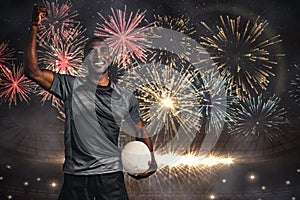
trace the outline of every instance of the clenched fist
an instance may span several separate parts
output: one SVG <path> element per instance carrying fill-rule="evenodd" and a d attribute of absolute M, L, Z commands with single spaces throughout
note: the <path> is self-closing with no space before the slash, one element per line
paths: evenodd
<path fill-rule="evenodd" d="M 32 22 L 31 24 L 35 26 L 36 26 L 40 25 L 45 18 L 46 18 L 47 14 L 47 8 L 45 6 L 41 6 L 35 5 L 33 10 L 32 17 Z"/>

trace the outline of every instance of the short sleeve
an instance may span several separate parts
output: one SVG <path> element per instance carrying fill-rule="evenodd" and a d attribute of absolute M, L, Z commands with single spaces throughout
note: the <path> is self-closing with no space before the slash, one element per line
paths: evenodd
<path fill-rule="evenodd" d="M 134 123 L 137 123 L 142 120 L 142 118 L 140 114 L 139 103 L 139 101 L 134 97 L 136 96 L 132 95 L 131 100 L 130 108 L 129 111 L 131 118 Z"/>
<path fill-rule="evenodd" d="M 50 94 L 51 93 L 60 99 L 64 101 L 67 97 L 71 95 L 74 82 L 75 78 L 74 76 L 63 74 L 54 73 L 54 79 L 51 87 L 49 90 Z"/>

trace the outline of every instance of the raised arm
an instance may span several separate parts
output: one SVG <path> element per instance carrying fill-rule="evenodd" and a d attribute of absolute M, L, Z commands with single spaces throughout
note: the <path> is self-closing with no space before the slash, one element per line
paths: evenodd
<path fill-rule="evenodd" d="M 36 44 L 37 34 L 38 28 L 39 26 L 45 18 L 47 14 L 47 10 L 46 7 L 40 6 L 35 6 L 33 10 L 32 17 L 32 21 L 30 27 L 29 39 L 27 45 L 25 49 L 24 60 L 24 73 L 35 81 L 42 87 L 45 89 L 50 89 L 54 78 L 54 75 L 52 71 L 48 70 L 41 70 L 38 66 L 38 57 Z"/>

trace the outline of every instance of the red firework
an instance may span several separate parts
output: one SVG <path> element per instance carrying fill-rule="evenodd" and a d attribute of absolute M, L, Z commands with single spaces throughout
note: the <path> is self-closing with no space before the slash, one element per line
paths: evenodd
<path fill-rule="evenodd" d="M 56 108 L 59 114 L 58 119 L 65 120 L 64 105 L 63 101 L 62 101 L 58 98 L 52 94 L 48 92 L 48 91 L 41 88 L 37 91 L 37 93 L 39 96 L 43 96 L 42 97 L 41 101 L 43 106 L 46 101 L 50 101 L 52 106 Z"/>
<path fill-rule="evenodd" d="M 14 56 L 14 51 L 15 53 L 14 49 L 10 49 L 9 47 L 9 43 L 7 40 L 6 42 L 2 42 L 0 45 L 0 70 L 3 69 L 1 70 L 6 70 L 6 67 L 11 64 L 9 62 L 16 59 L 12 56 Z"/>
<path fill-rule="evenodd" d="M 73 28 L 79 22 L 73 19 L 77 16 L 78 16 L 78 12 L 75 10 L 76 11 L 71 11 L 72 3 L 68 0 L 60 5 L 57 0 L 54 2 L 44 1 L 45 6 L 47 7 L 48 13 L 47 17 L 46 18 L 41 26 L 39 33 L 41 39 L 48 41 L 52 38 L 50 37 L 56 33 L 54 32 L 56 32 L 62 28 Z"/>
<path fill-rule="evenodd" d="M 59 110 L 63 109 L 62 108 L 62 101 L 58 98 L 53 95 L 47 91 L 43 89 L 42 89 L 38 91 L 38 95 L 42 96 L 41 103 L 42 101 L 42 105 L 47 101 L 51 101 L 51 105 Z"/>
<path fill-rule="evenodd" d="M 133 61 L 139 60 L 145 63 L 146 59 L 146 51 L 148 51 L 149 43 L 148 39 L 147 31 L 150 25 L 145 26 L 140 28 L 137 28 L 139 24 L 143 21 L 146 11 L 142 12 L 138 11 L 135 15 L 131 11 L 128 18 L 126 18 L 126 5 L 124 11 L 111 9 L 113 15 L 108 17 L 110 19 L 106 19 L 102 14 L 98 12 L 98 15 L 104 20 L 104 24 L 97 23 L 97 27 L 93 35 L 105 37 L 108 44 L 111 50 L 111 54 L 117 58 L 117 62 L 125 64 L 125 66 Z"/>
<path fill-rule="evenodd" d="M 83 29 L 81 25 L 78 25 L 74 28 L 67 29 L 63 27 L 59 33 L 55 33 L 49 42 L 42 41 L 41 39 L 40 44 L 43 50 L 43 55 L 39 61 L 47 67 L 45 68 L 57 73 L 64 74 L 68 74 L 76 76 L 81 76 L 84 71 L 81 67 L 82 66 L 83 52 L 84 44 L 87 39 L 83 34 L 87 29 Z M 41 101 L 43 105 L 46 101 L 51 101 L 52 105 L 59 110 L 61 110 L 61 104 L 60 100 L 53 95 L 43 89 L 39 89 L 37 94 L 43 96 Z"/>
<path fill-rule="evenodd" d="M 0 83 L 1 88 L 0 93 L 0 98 L 5 100 L 3 101 L 8 102 L 8 103 L 10 107 L 13 102 L 16 106 L 18 101 L 23 101 L 24 99 L 28 104 L 30 99 L 29 95 L 33 90 L 34 86 L 35 88 L 35 83 L 27 78 L 23 73 L 23 69 L 22 66 L 18 67 L 16 67 L 13 63 L 12 65 L 12 70 L 5 68 L 2 69 L 2 79 Z"/>
<path fill-rule="evenodd" d="M 62 28 L 59 33 L 55 33 L 49 42 L 40 41 L 40 44 L 43 49 L 44 56 L 39 60 L 42 64 L 46 65 L 46 68 L 50 70 L 58 73 L 65 74 L 78 75 L 79 71 L 80 71 L 83 57 L 83 52 L 84 44 L 87 38 L 82 34 L 86 31 L 79 25 L 74 28 L 68 29 Z"/>

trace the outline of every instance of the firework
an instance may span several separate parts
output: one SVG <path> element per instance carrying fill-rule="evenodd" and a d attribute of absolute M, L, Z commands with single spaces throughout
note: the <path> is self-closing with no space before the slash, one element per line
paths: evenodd
<path fill-rule="evenodd" d="M 48 15 L 47 16 L 43 22 L 43 24 L 39 30 L 39 38 L 43 40 L 49 41 L 50 40 L 52 35 L 53 35 L 59 30 L 62 28 L 67 28 L 67 29 L 75 27 L 77 23 L 79 22 L 74 19 L 78 15 L 77 11 L 72 11 L 71 9 L 72 5 L 70 1 L 68 0 L 60 5 L 57 0 L 54 2 L 44 1 L 45 6 L 46 6 L 48 11 Z"/>
<path fill-rule="evenodd" d="M 7 40 L 6 42 L 2 42 L 0 45 L 0 71 L 1 69 L 3 70 L 7 70 L 5 69 L 9 64 L 10 66 L 10 61 L 15 60 L 15 58 L 13 58 L 14 54 L 14 49 L 9 48 L 9 43 Z"/>
<path fill-rule="evenodd" d="M 175 55 L 164 49 L 153 51 L 151 53 L 149 60 L 161 63 L 161 61 L 166 61 L 170 63 L 178 62 L 178 57 L 181 61 L 185 60 L 189 61 L 191 54 L 195 53 L 198 54 L 203 54 L 204 52 L 190 43 L 192 39 L 191 38 L 196 32 L 195 28 L 194 28 L 193 24 L 190 23 L 190 19 L 186 17 L 183 15 L 179 17 L 164 16 L 156 15 L 154 17 L 156 21 L 154 23 L 155 27 L 167 29 L 179 33 L 184 34 L 184 38 L 183 36 L 180 41 L 175 42 L 174 40 L 173 42 L 173 35 L 169 35 L 168 39 L 171 44 L 172 42 L 172 47 L 174 44 L 176 49 L 180 49 L 180 54 Z M 155 37 L 159 37 L 154 34 L 152 33 Z"/>
<path fill-rule="evenodd" d="M 69 29 L 63 28 L 57 33 L 56 32 L 48 43 L 42 40 L 40 41 L 40 45 L 42 49 L 43 57 L 41 57 L 39 61 L 42 65 L 46 66 L 45 68 L 60 74 L 68 74 L 76 76 L 82 76 L 86 73 L 86 69 L 82 69 L 83 52 L 84 44 L 87 39 L 84 35 L 85 29 L 80 25 L 78 25 L 74 28 Z M 51 103 L 61 114 L 63 109 L 63 105 L 61 101 L 56 97 L 40 87 L 36 93 L 42 97 L 41 101 L 43 105 L 47 101 L 51 101 Z"/>
<path fill-rule="evenodd" d="M 228 77 L 228 82 L 231 90 L 236 90 L 236 94 L 240 97 L 244 94 L 250 97 L 253 90 L 257 95 L 259 87 L 260 88 L 265 90 L 269 82 L 268 77 L 274 75 L 271 71 L 273 66 L 278 63 L 274 60 L 278 56 L 283 56 L 280 54 L 272 55 L 272 53 L 267 50 L 267 48 L 280 42 L 281 42 L 279 34 L 272 38 L 264 38 L 264 33 L 268 23 L 267 21 L 260 21 L 259 17 L 253 22 L 249 20 L 243 24 L 240 16 L 235 19 L 231 19 L 228 15 L 225 19 L 220 15 L 221 25 L 216 25 L 216 32 L 204 22 L 201 23 L 212 35 L 208 37 L 200 37 L 201 41 L 200 44 L 204 45 L 210 52 L 220 72 L 223 76 Z"/>
<path fill-rule="evenodd" d="M 16 67 L 13 63 L 12 65 L 12 70 L 9 69 L 3 70 L 3 77 L 0 84 L 1 85 L 1 89 L 0 98 L 4 98 L 4 101 L 8 102 L 8 103 L 10 107 L 13 102 L 16 106 L 18 101 L 25 101 L 28 103 L 30 98 L 29 95 L 33 90 L 34 85 L 35 86 L 34 82 L 30 81 L 23 73 L 23 68 L 21 67 Z"/>
<path fill-rule="evenodd" d="M 111 9 L 113 15 L 106 19 L 99 11 L 98 14 L 104 22 L 104 24 L 97 23 L 97 26 L 94 34 L 97 36 L 101 36 L 106 38 L 107 43 L 110 47 L 112 56 L 116 57 L 116 61 L 126 66 L 135 62 L 140 61 L 144 62 L 146 59 L 146 55 L 147 49 L 149 45 L 147 39 L 149 37 L 146 33 L 149 25 L 138 28 L 145 16 L 146 11 L 142 12 L 138 11 L 135 15 L 131 11 L 128 18 L 125 5 L 124 11 Z"/>
<path fill-rule="evenodd" d="M 80 72 L 83 56 L 83 52 L 84 44 L 87 39 L 84 35 L 85 29 L 83 29 L 81 25 L 78 25 L 74 28 L 68 29 L 62 28 L 59 33 L 54 34 L 49 42 L 40 41 L 40 45 L 42 48 L 43 56 L 40 60 L 40 64 L 41 63 L 46 66 L 46 68 L 52 71 L 63 74 L 67 74 L 76 75 Z"/>
<path fill-rule="evenodd" d="M 120 84 L 124 87 L 135 93 L 140 103 L 141 114 L 143 119 L 147 124 L 147 129 L 150 135 L 155 135 L 155 145 L 165 144 L 166 142 L 170 142 L 170 145 L 166 145 L 160 148 L 163 151 L 176 151 L 174 152 L 184 151 L 189 145 L 188 143 L 192 141 L 200 125 L 199 103 L 197 92 L 193 87 L 192 80 L 194 78 L 194 74 L 190 73 L 186 68 L 182 68 L 181 71 L 178 71 L 168 65 L 150 64 L 143 67 L 136 67 L 132 69 L 119 80 L 121 80 Z M 174 134 L 180 140 L 181 140 L 174 149 L 171 144 L 177 142 L 168 140 L 174 139 Z"/>
<path fill-rule="evenodd" d="M 203 86 L 198 89 L 199 91 L 201 102 L 200 113 L 207 117 L 210 122 L 210 126 L 208 128 L 209 132 L 221 133 L 223 127 L 224 119 L 229 123 L 235 122 L 234 113 L 234 109 L 230 106 L 238 101 L 234 96 L 227 96 L 227 99 L 222 98 L 222 92 L 224 89 L 227 80 L 223 77 L 218 75 L 218 71 L 211 70 L 202 74 L 201 78 L 203 82 Z"/>
<path fill-rule="evenodd" d="M 290 81 L 292 82 L 289 84 L 291 84 L 293 88 L 289 91 L 290 95 L 294 100 L 295 98 L 295 103 L 299 103 L 297 104 L 300 105 L 300 75 L 299 73 L 296 74 L 296 78 Z M 299 67 L 300 66 L 296 65 L 296 68 L 299 72 Z"/>
<path fill-rule="evenodd" d="M 156 21 L 154 23 L 155 26 L 160 27 L 167 28 L 181 33 L 186 35 L 191 36 L 195 34 L 196 32 L 196 31 L 192 24 L 190 24 L 190 19 L 186 17 L 183 15 L 179 17 L 164 16 L 156 15 L 154 17 Z"/>
<path fill-rule="evenodd" d="M 53 95 L 46 90 L 42 89 L 39 89 L 37 92 L 38 95 L 42 96 L 41 103 L 42 101 L 42 106 L 46 101 L 50 101 L 52 105 L 53 106 L 58 109 L 60 109 L 62 106 L 62 101 L 58 98 Z"/>
<path fill-rule="evenodd" d="M 42 96 L 42 97 L 41 101 L 43 106 L 46 101 L 50 101 L 52 106 L 57 109 L 59 116 L 58 114 L 57 118 L 63 121 L 65 120 L 64 106 L 64 102 L 62 101 L 58 98 L 52 94 L 48 92 L 48 91 L 41 88 L 38 88 L 36 92 L 38 94 L 36 95 Z"/>
<path fill-rule="evenodd" d="M 204 90 L 209 90 L 214 92 L 215 90 L 204 88 L 203 84 L 206 77 L 201 77 L 202 72 L 212 71 L 213 68 L 208 55 L 199 44 L 191 39 L 188 44 L 196 50 L 198 46 L 199 51 L 195 51 L 190 55 L 190 59 L 185 59 L 181 57 L 182 48 L 177 48 L 177 44 L 187 36 L 172 30 L 153 27 L 153 33 L 161 37 L 152 39 L 152 48 L 159 50 L 154 52 L 156 59 L 149 63 L 133 68 L 124 76 L 119 79 L 121 85 L 135 93 L 140 102 L 140 106 L 143 119 L 147 124 L 147 129 L 153 137 L 155 148 L 158 149 L 160 154 L 176 153 L 180 155 L 190 150 L 191 145 L 202 127 L 203 117 L 202 106 L 208 106 L 202 102 L 205 97 Z M 215 144 L 220 136 L 219 132 L 223 123 L 221 122 L 225 115 L 221 114 L 217 123 L 219 128 L 215 127 L 213 120 L 209 120 L 207 124 L 211 129 L 204 129 L 205 133 L 205 139 L 202 138 L 201 142 L 197 143 L 197 147 L 201 146 L 201 154 L 207 154 Z M 224 81 L 216 83 L 222 79 L 217 79 L 218 73 L 217 69 L 215 75 L 216 80 L 214 86 L 218 86 L 218 99 L 213 99 L 223 103 L 224 89 Z M 222 113 L 221 109 L 227 108 L 225 102 L 225 107 L 215 102 L 212 103 L 217 105 L 212 110 Z M 160 56 L 164 50 L 167 51 L 166 56 Z M 174 41 L 170 43 L 170 38 Z M 210 88 L 213 86 L 208 84 Z M 206 81 L 211 81 L 212 78 Z"/>
<path fill-rule="evenodd" d="M 236 117 L 236 122 L 230 126 L 230 134 L 237 134 L 246 136 L 251 135 L 262 136 L 266 138 L 267 140 L 271 141 L 273 138 L 275 136 L 282 131 L 281 128 L 285 123 L 284 119 L 286 112 L 284 108 L 280 108 L 279 104 L 280 102 L 280 98 L 273 96 L 271 98 L 264 100 L 262 95 L 260 95 L 256 99 L 255 97 L 251 98 L 246 98 L 241 101 L 236 107 L 236 112 L 235 119 Z"/>

